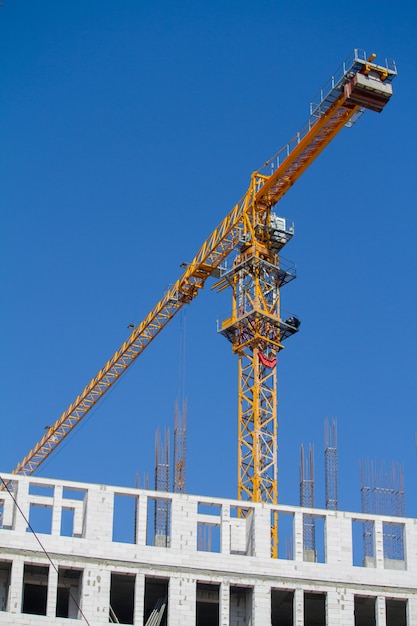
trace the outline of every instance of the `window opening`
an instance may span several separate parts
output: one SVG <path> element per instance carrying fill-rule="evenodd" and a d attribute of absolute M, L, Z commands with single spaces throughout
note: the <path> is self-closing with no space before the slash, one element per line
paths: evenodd
<path fill-rule="evenodd" d="M 354 626 L 376 626 L 376 601 L 375 597 L 359 596 L 354 596 Z"/>
<path fill-rule="evenodd" d="M 286 560 L 294 560 L 294 513 L 287 513 L 279 511 L 271 511 L 271 529 L 276 519 L 277 521 L 279 542 L 278 540 L 278 558 Z"/>
<path fill-rule="evenodd" d="M 219 626 L 219 585 L 215 584 L 197 583 L 196 596 L 196 626 Z"/>
<path fill-rule="evenodd" d="M 198 506 L 197 511 L 198 514 L 211 515 L 219 517 L 221 516 L 221 511 L 222 509 L 221 504 L 214 503 L 198 502 Z"/>
<path fill-rule="evenodd" d="M 64 568 L 58 567 L 58 581 L 56 607 L 56 617 L 78 619 L 80 616 L 78 607 L 80 606 L 81 598 L 82 570 Z"/>
<path fill-rule="evenodd" d="M 157 498 L 147 497 L 147 545 L 150 545 L 158 547 L 169 547 L 170 545 L 171 508 L 171 499 L 165 498 Z"/>
<path fill-rule="evenodd" d="M 65 487 L 63 489 L 63 494 L 62 494 L 64 499 L 68 499 L 82 501 L 85 499 L 87 492 L 85 489 L 82 489 Z"/>
<path fill-rule="evenodd" d="M 304 592 L 304 626 L 326 626 L 326 594 L 322 593 L 314 593 Z"/>
<path fill-rule="evenodd" d="M 399 599 L 394 599 L 386 598 L 386 626 L 407 626 L 407 600 Z"/>
<path fill-rule="evenodd" d="M 303 514 L 303 560 L 310 562 L 325 563 L 325 517 L 308 514 Z"/>
<path fill-rule="evenodd" d="M 252 608 L 252 600 L 253 592 L 252 588 L 236 586 L 230 586 L 230 598 L 229 621 L 230 626 L 240 626 L 252 623 L 251 622 Z"/>
<path fill-rule="evenodd" d="M 253 513 L 253 508 L 245 506 L 237 506 L 231 505 L 230 508 L 230 518 L 233 519 L 237 518 L 240 519 L 245 519 Z"/>
<path fill-rule="evenodd" d="M 221 516 L 222 508 L 220 504 L 207 502 L 198 502 L 197 513 L 199 517 L 197 524 L 197 550 L 211 552 L 221 552 Z"/>
<path fill-rule="evenodd" d="M 405 564 L 404 561 L 404 528 L 403 524 L 387 522 L 383 522 L 383 538 L 384 560 L 385 567 L 392 569 L 404 569 Z"/>
<path fill-rule="evenodd" d="M 12 566 L 11 562 L 0 562 L 0 611 L 8 611 L 9 593 L 10 588 L 11 566 Z"/>
<path fill-rule="evenodd" d="M 72 508 L 62 508 L 61 515 L 61 523 L 60 534 L 61 536 L 72 537 L 74 529 L 74 520 L 75 510 Z"/>
<path fill-rule="evenodd" d="M 115 616 L 119 623 L 124 624 L 133 624 L 134 614 L 135 574 L 129 574 L 111 573 L 110 598 L 110 609 L 109 621 L 112 621 L 112 616 Z"/>
<path fill-rule="evenodd" d="M 137 496 L 114 493 L 113 518 L 113 533 L 112 538 L 113 542 L 120 542 L 134 544 L 136 543 L 136 524 L 138 500 Z"/>
<path fill-rule="evenodd" d="M 87 495 L 87 490 L 83 489 L 72 488 L 64 487 L 62 492 L 63 500 L 61 511 L 61 524 L 60 535 L 63 536 L 76 537 L 80 538 L 84 536 L 85 532 L 85 515 L 86 509 L 85 507 Z"/>
<path fill-rule="evenodd" d="M 144 626 L 152 626 L 155 624 L 162 626 L 167 626 L 168 599 L 169 579 L 145 577 L 144 613 Z"/>
<path fill-rule="evenodd" d="M 27 527 L 27 532 L 32 532 L 39 534 L 51 534 L 52 530 L 52 513 L 53 511 L 52 506 L 49 506 L 31 503 L 29 510 L 29 523 L 31 528 Z"/>
<path fill-rule="evenodd" d="M 281 590 L 271 589 L 271 622 L 272 626 L 294 626 L 293 612 L 294 596 L 294 590 Z"/>
<path fill-rule="evenodd" d="M 375 567 L 374 531 L 374 521 L 370 520 L 352 520 L 352 529 L 353 565 L 363 567 Z"/>
<path fill-rule="evenodd" d="M 52 485 L 45 485 L 31 482 L 29 485 L 29 495 L 42 496 L 50 497 L 53 498 L 54 494 L 54 486 Z"/>
<path fill-rule="evenodd" d="M 197 527 L 197 551 L 215 552 L 219 553 L 221 551 L 220 538 L 220 524 L 211 524 L 202 522 L 198 522 Z"/>
<path fill-rule="evenodd" d="M 46 615 L 47 600 L 48 584 L 49 566 L 45 566 L 26 564 L 24 565 L 23 588 L 22 613 L 41 615 Z"/>

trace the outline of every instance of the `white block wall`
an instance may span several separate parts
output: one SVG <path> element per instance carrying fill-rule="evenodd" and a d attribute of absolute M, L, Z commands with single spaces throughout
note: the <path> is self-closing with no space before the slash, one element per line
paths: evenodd
<path fill-rule="evenodd" d="M 48 558 L 57 567 L 82 570 L 81 608 L 91 626 L 108 625 L 111 573 L 135 575 L 134 624 L 143 625 L 145 579 L 157 577 L 168 581 L 168 626 L 196 626 L 197 583 L 215 584 L 219 595 L 219 626 L 269 626 L 271 622 L 271 589 L 293 591 L 293 621 L 295 626 L 304 625 L 304 592 L 326 593 L 326 622 L 328 626 L 354 626 L 354 595 L 366 595 L 376 598 L 377 626 L 386 626 L 386 598 L 407 600 L 408 626 L 417 625 L 417 520 L 285 506 L 274 506 L 250 503 L 250 513 L 246 518 L 237 514 L 239 501 L 180 494 L 163 494 L 146 490 L 3 475 L 5 481 L 12 481 L 19 510 L 7 492 L 0 492 L 0 501 L 4 502 L 0 536 L 0 609 L 7 589 L 4 573 L 10 570 L 6 610 L 0 610 L 0 624 L 27 626 L 54 624 L 61 626 L 84 622 L 80 620 L 55 618 L 58 575 Z M 25 563 L 49 567 L 47 616 L 22 614 L 22 588 Z M 162 496 L 170 500 L 171 526 L 167 547 L 148 546 L 148 500 Z M 273 510 L 293 517 L 293 560 L 271 558 L 270 533 L 271 514 Z M 374 521 L 375 568 L 353 565 L 352 521 Z M 303 540 L 303 513 L 324 517 L 325 563 L 304 561 Z M 383 522 L 404 524 L 405 558 L 400 569 L 392 569 L 383 552 Z M 136 504 L 136 519 L 125 520 L 136 531 L 131 543 L 113 540 L 115 496 L 129 496 Z M 51 512 L 51 525 L 47 532 L 37 532 L 48 556 L 43 552 L 33 533 L 27 531 L 27 519 L 34 504 Z M 198 549 L 198 524 L 220 528 L 220 537 L 207 552 Z M 73 536 L 61 536 L 61 518 L 64 509 L 72 509 L 74 517 Z M 247 589 L 245 608 L 232 599 L 235 587 Z"/>

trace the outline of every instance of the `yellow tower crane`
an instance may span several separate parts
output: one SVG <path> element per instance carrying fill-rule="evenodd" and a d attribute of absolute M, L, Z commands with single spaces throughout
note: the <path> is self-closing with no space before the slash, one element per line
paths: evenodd
<path fill-rule="evenodd" d="M 276 368 L 277 354 L 283 347 L 283 341 L 298 330 L 299 320 L 292 315 L 283 319 L 280 303 L 280 288 L 295 277 L 294 267 L 280 260 L 280 251 L 293 235 L 293 224 L 271 212 L 273 208 L 320 153 L 344 126 L 351 126 L 366 108 L 381 112 L 393 93 L 391 83 L 397 73 L 395 63 L 387 59 L 384 67 L 374 63 L 375 55 L 367 56 L 363 50 L 355 49 L 324 87 L 310 107 L 310 117 L 305 127 L 259 170 L 253 173 L 248 190 L 204 243 L 182 275 L 68 408 L 47 431 L 42 438 L 14 469 L 13 474 L 32 474 L 97 403 L 182 307 L 192 301 L 211 276 L 219 278 L 216 286 L 220 290 L 230 286 L 233 294 L 232 314 L 219 324 L 219 331 L 229 339 L 239 360 L 238 449 L 238 497 L 242 500 L 276 503 L 278 498 L 277 475 L 277 415 Z M 224 269 L 224 261 L 234 251 L 238 252 L 230 270 Z M 277 538 L 275 522 L 272 528 L 272 548 L 276 550 Z"/>

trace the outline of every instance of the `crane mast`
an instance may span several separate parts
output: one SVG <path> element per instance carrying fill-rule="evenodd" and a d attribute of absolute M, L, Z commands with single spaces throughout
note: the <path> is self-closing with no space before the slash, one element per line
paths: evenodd
<path fill-rule="evenodd" d="M 283 320 L 281 312 L 280 288 L 295 278 L 295 265 L 280 260 L 279 252 L 293 236 L 293 223 L 270 213 L 268 225 L 257 224 L 255 241 L 244 241 L 231 269 L 223 273 L 221 280 L 215 286 L 219 291 L 231 286 L 232 292 L 232 312 L 230 316 L 218 323 L 218 331 L 232 343 L 233 352 L 238 355 L 238 469 L 238 498 L 259 502 L 276 503 L 278 495 L 277 484 L 277 395 L 276 391 L 277 373 L 277 354 L 283 347 L 282 342 L 298 330 L 299 320 L 293 316 Z"/>
<path fill-rule="evenodd" d="M 247 229 L 231 269 L 225 271 L 215 286 L 220 292 L 228 286 L 232 291 L 232 314 L 218 324 L 218 331 L 231 342 L 233 351 L 238 357 L 238 499 L 276 504 L 278 500 L 277 383 L 277 355 L 283 348 L 283 341 L 298 331 L 300 321 L 294 315 L 287 317 L 282 315 L 280 291 L 283 286 L 295 278 L 295 265 L 284 265 L 280 257 L 281 250 L 293 236 L 294 225 L 270 210 L 342 127 L 350 124 L 367 108 L 381 112 L 391 94 L 387 70 L 370 65 L 374 58 L 373 54 L 361 68 L 356 57 L 335 84 L 334 79 L 329 90 L 322 93 L 317 106 L 312 108 L 306 131 L 298 134 L 293 144 L 286 147 L 252 176 L 253 198 L 251 209 L 247 214 Z M 271 526 L 271 548 L 273 556 L 277 556 L 278 542 L 278 519 L 275 513 Z M 242 507 L 240 514 L 245 517 L 246 511 Z"/>
<path fill-rule="evenodd" d="M 277 473 L 277 355 L 283 347 L 283 341 L 298 330 L 299 320 L 293 316 L 283 319 L 280 297 L 280 288 L 295 278 L 295 267 L 280 258 L 280 252 L 293 235 L 293 223 L 274 215 L 272 209 L 320 153 L 344 126 L 352 125 L 365 108 L 381 112 L 392 93 L 391 82 L 397 73 L 394 61 L 387 60 L 385 67 L 373 63 L 375 54 L 368 58 L 363 51 L 356 49 L 333 76 L 310 108 L 310 117 L 305 127 L 260 169 L 253 174 L 248 190 L 204 243 L 182 275 L 168 290 L 148 315 L 132 332 L 125 342 L 23 459 L 13 470 L 14 474 L 32 474 L 99 401 L 184 305 L 191 302 L 212 275 L 219 278 L 216 286 L 220 290 L 230 286 L 232 293 L 232 314 L 219 324 L 219 330 L 232 344 L 233 352 L 238 355 L 239 380 L 238 399 L 238 495 L 241 500 L 276 503 L 278 498 Z M 230 269 L 223 269 L 223 263 L 236 250 L 237 254 Z M 273 546 L 277 542 L 275 522 L 273 526 Z"/>

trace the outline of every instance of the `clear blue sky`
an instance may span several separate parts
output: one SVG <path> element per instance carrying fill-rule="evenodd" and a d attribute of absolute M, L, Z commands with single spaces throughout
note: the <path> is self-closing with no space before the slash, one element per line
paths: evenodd
<path fill-rule="evenodd" d="M 354 46 L 397 60 L 398 72 L 392 100 L 381 116 L 368 111 L 352 130 L 344 129 L 281 202 L 277 212 L 296 221 L 296 235 L 284 254 L 297 263 L 298 279 L 283 290 L 283 306 L 303 319 L 300 333 L 289 341 L 279 360 L 279 501 L 296 505 L 299 500 L 299 449 L 301 442 L 315 444 L 317 505 L 324 506 L 323 422 L 326 416 L 338 417 L 341 508 L 359 510 L 359 458 L 404 462 L 408 513 L 417 517 L 416 458 L 416 195 L 417 10 L 414 2 L 379 2 L 235 1 L 52 1 L 4 0 L 0 12 L 1 86 L 0 111 L 2 303 L 1 311 L 2 387 L 2 471 L 10 471 L 111 356 L 128 335 L 128 323 L 139 323 L 181 273 L 180 262 L 188 261 L 248 187 L 251 172 L 289 140 L 307 119 L 310 99 Z M 171 426 L 178 382 L 181 319 L 177 316 L 145 352 L 97 410 L 38 473 L 45 476 L 134 486 L 136 473 L 153 475 L 155 428 Z M 188 397 L 188 491 L 235 498 L 237 469 L 237 363 L 226 340 L 216 334 L 216 319 L 231 310 L 230 294 L 217 295 L 208 288 L 186 309 L 186 393 Z"/>

